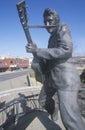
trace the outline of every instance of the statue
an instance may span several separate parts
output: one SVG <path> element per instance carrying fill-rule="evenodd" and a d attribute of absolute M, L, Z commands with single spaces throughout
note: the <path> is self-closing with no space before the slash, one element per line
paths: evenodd
<path fill-rule="evenodd" d="M 32 53 L 34 57 L 34 59 L 32 65 L 34 67 L 35 71 L 38 66 L 40 71 L 44 76 L 42 89 L 40 93 L 39 101 L 42 107 L 42 108 L 46 109 L 49 114 L 51 115 L 51 119 L 54 121 L 57 120 L 58 116 L 58 108 L 59 108 L 62 120 L 66 130 L 85 130 L 85 125 L 82 119 L 82 118 L 77 101 L 77 97 L 79 88 L 80 88 L 80 78 L 74 66 L 71 61 L 72 56 L 73 46 L 70 29 L 69 28 L 67 24 L 63 24 L 60 22 L 60 18 L 59 14 L 55 11 L 49 8 L 46 8 L 43 15 L 44 19 L 44 23 L 47 30 L 50 34 L 50 37 L 48 43 L 48 48 L 38 48 L 36 44 L 30 42 L 26 47 L 26 51 L 29 53 Z M 59 104 L 59 106 L 53 98 L 54 95 L 58 96 Z M 33 64 L 37 63 L 37 66 L 35 65 L 33 65 Z M 26 21 L 25 24 L 26 26 Z"/>
<path fill-rule="evenodd" d="M 78 89 L 79 91 L 80 85 L 80 79 L 78 74 L 74 66 L 71 61 L 72 53 L 73 49 L 73 45 L 71 37 L 71 33 L 69 28 L 67 24 L 61 24 L 59 15 L 54 10 L 47 8 L 44 12 L 44 21 L 45 25 L 49 26 L 50 25 L 56 25 L 56 27 L 48 27 L 46 28 L 47 30 L 51 35 L 49 39 L 48 48 L 37 48 L 34 43 L 26 46 L 26 49 L 28 53 L 32 53 L 34 56 L 38 58 L 40 67 L 41 67 L 42 73 L 44 74 L 45 78 L 43 84 L 42 90 L 41 91 L 39 100 L 42 107 L 44 107 L 48 112 L 53 120 L 57 119 L 57 111 L 58 106 L 57 106 L 52 98 L 55 93 L 58 95 L 59 102 L 59 106 L 60 112 L 62 119 L 64 125 L 67 130 L 85 130 L 85 125 L 82 119 L 81 112 L 80 114 L 79 107 L 77 101 Z"/>

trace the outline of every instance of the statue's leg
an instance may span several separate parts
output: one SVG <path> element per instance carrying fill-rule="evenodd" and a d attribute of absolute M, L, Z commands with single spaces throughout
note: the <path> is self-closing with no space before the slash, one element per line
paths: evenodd
<path fill-rule="evenodd" d="M 44 88 L 44 87 L 43 85 L 39 95 L 39 103 L 42 109 L 44 109 L 45 104 L 47 95 L 46 94 Z"/>
<path fill-rule="evenodd" d="M 77 96 L 78 92 L 76 90 L 72 91 L 68 90 L 70 91 L 66 90 L 61 90 L 63 91 L 59 90 L 58 89 L 59 102 L 61 117 L 64 125 L 66 129 L 67 130 L 85 130 L 85 125 L 82 119 L 82 118 L 79 108 L 77 101 Z"/>
<path fill-rule="evenodd" d="M 58 107 L 58 102 L 56 101 L 57 99 L 55 98 L 55 96 L 53 97 L 54 94 L 55 94 L 55 91 L 52 91 L 53 89 L 52 88 L 49 88 L 48 90 L 45 91 L 45 89 L 44 86 L 42 88 L 39 96 L 39 103 L 40 103 L 40 105 L 42 108 L 46 109 L 48 113 L 51 115 L 51 118 L 54 121 L 58 119 L 58 109 L 59 107 Z M 47 89 L 47 87 L 46 88 Z M 57 94 L 57 93 L 56 93 Z M 57 95 L 56 96 L 57 96 Z"/>

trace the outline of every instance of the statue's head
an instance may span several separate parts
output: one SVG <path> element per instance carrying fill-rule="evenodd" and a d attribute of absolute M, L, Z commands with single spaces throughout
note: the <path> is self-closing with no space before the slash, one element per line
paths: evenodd
<path fill-rule="evenodd" d="M 49 8 L 45 9 L 43 16 L 44 17 L 44 21 L 45 25 L 49 25 L 47 26 L 52 25 L 59 25 L 60 21 L 60 18 L 57 12 Z M 47 30 L 50 34 L 51 33 L 57 28 L 53 27 L 49 27 L 51 28 L 47 28 Z"/>

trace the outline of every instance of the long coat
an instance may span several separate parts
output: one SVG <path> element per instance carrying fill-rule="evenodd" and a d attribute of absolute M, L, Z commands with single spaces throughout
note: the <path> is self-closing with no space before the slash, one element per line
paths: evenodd
<path fill-rule="evenodd" d="M 80 79 L 78 74 L 76 70 L 74 65 L 73 65 L 71 60 L 73 48 L 73 45 L 71 35 L 69 28 L 66 24 L 60 24 L 58 29 L 50 36 L 48 44 L 48 48 L 43 48 L 37 49 L 35 54 L 36 56 L 40 61 L 40 66 L 42 71 L 45 76 L 45 80 L 44 85 L 45 87 L 49 87 L 54 88 L 54 90 L 60 89 L 65 90 L 78 90 L 78 89 L 80 85 Z"/>
<path fill-rule="evenodd" d="M 77 98 L 78 90 L 80 86 L 80 79 L 78 74 L 76 70 L 74 65 L 73 65 L 71 60 L 72 56 L 73 46 L 71 36 L 69 29 L 67 25 L 59 25 L 59 27 L 51 36 L 49 40 L 48 48 L 46 49 L 37 49 L 36 53 L 35 54 L 38 59 L 39 59 L 39 63 L 42 71 L 45 76 L 45 78 L 43 86 L 41 90 L 39 98 L 39 102 L 43 108 L 44 107 L 47 110 L 49 114 L 54 115 L 52 114 L 56 115 L 58 114 L 54 111 L 57 110 L 58 110 L 56 106 L 57 106 L 53 99 L 53 96 L 58 94 L 60 112 L 61 114 L 62 120 L 66 129 L 71 130 L 85 130 L 85 125 L 82 121 L 81 113 L 80 113 L 77 101 Z"/>

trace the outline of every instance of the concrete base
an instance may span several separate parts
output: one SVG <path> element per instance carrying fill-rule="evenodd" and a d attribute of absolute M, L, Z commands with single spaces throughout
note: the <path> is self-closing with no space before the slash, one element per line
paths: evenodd
<path fill-rule="evenodd" d="M 56 130 L 65 130 L 65 129 L 62 123 L 60 117 L 59 120 L 57 122 L 53 122 L 50 118 L 47 112 L 34 111 L 34 112 L 28 114 L 19 119 L 16 123 L 16 124 L 5 130 L 20 130 L 18 129 L 23 130 L 53 130 L 51 129 Z"/>

